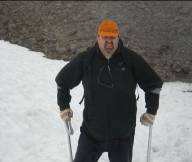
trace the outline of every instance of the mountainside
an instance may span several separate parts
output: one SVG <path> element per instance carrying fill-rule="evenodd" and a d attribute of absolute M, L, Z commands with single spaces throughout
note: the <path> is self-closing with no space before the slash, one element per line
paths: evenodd
<path fill-rule="evenodd" d="M 148 2 L 142 1 L 138 2 L 128 1 L 104 1 L 106 2 L 98 1 L 83 1 L 81 2 L 69 1 L 5 1 L 0 3 L 0 39 L 6 40 L 29 48 L 36 51 L 44 52 L 47 57 L 54 59 L 61 59 L 68 60 L 81 51 L 94 44 L 96 37 L 96 30 L 100 21 L 105 18 L 111 18 L 117 21 L 120 27 L 121 32 L 121 36 L 127 46 L 142 55 L 150 64 L 162 77 L 165 81 L 174 81 L 176 80 L 192 82 L 192 27 L 192 2 L 188 1 L 152 1 Z"/>

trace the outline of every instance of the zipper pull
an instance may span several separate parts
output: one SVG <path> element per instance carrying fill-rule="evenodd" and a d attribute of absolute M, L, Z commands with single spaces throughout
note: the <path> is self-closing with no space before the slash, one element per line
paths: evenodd
<path fill-rule="evenodd" d="M 109 64 L 109 58 L 108 60 L 108 65 L 107 66 L 110 73 L 111 71 Z"/>

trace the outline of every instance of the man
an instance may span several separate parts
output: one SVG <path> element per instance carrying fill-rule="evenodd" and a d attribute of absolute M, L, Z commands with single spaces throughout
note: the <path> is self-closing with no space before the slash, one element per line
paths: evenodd
<path fill-rule="evenodd" d="M 135 130 L 136 122 L 136 113 L 137 109 L 136 104 L 135 90 L 137 84 L 145 91 L 146 111 L 140 118 L 142 124 L 147 125 L 153 124 L 159 104 L 159 95 L 163 82 L 150 66 L 146 63 L 144 59 L 131 50 L 124 46 L 122 41 L 120 38 L 118 25 L 112 20 L 103 20 L 98 28 L 97 38 L 97 42 L 94 47 L 92 47 L 81 53 L 66 65 L 58 74 L 56 78 L 56 82 L 58 86 L 58 95 L 57 93 L 58 104 L 60 108 L 60 115 L 63 120 L 68 121 L 72 118 L 73 112 L 69 104 L 71 99 L 70 90 L 76 86 L 82 81 L 84 92 L 84 102 L 83 121 L 80 129 L 81 133 L 79 138 L 77 150 L 75 157 L 74 162 L 97 162 L 102 153 L 107 151 L 110 162 L 132 162 L 132 153 Z"/>

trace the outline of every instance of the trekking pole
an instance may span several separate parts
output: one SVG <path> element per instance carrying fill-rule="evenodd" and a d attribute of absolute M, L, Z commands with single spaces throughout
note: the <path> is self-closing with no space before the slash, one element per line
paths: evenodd
<path fill-rule="evenodd" d="M 151 148 L 152 134 L 152 124 L 150 124 L 149 127 L 149 131 L 148 142 L 147 155 L 147 162 L 150 162 L 151 160 Z"/>
<path fill-rule="evenodd" d="M 67 134 L 68 139 L 67 137 L 68 141 L 68 148 L 70 156 L 70 162 L 73 162 L 72 148 L 71 143 L 70 134 L 71 136 L 74 132 L 73 129 L 71 125 L 71 122 L 69 121 L 65 121 L 65 125 Z"/>

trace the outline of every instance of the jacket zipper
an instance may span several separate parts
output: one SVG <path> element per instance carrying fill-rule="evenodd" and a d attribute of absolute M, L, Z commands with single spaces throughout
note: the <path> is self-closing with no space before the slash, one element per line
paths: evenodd
<path fill-rule="evenodd" d="M 109 73 L 112 83 L 112 89 L 114 85 L 113 84 L 113 79 L 111 71 L 110 64 L 109 63 L 110 59 L 107 59 L 107 66 Z"/>
<path fill-rule="evenodd" d="M 107 142 L 110 138 L 111 134 L 111 128 L 110 119 L 111 117 L 110 108 L 108 105 L 108 111 L 107 115 L 108 113 L 107 117 L 108 121 L 107 120 L 108 124 L 108 128 L 107 137 Z M 109 72 L 110 78 L 111 76 L 111 80 L 113 83 L 112 77 L 110 65 L 110 59 L 108 59 L 107 62 L 107 67 Z"/>
<path fill-rule="evenodd" d="M 109 64 L 109 59 L 107 60 L 108 62 L 107 66 L 110 74 L 111 76 L 111 70 Z"/>

